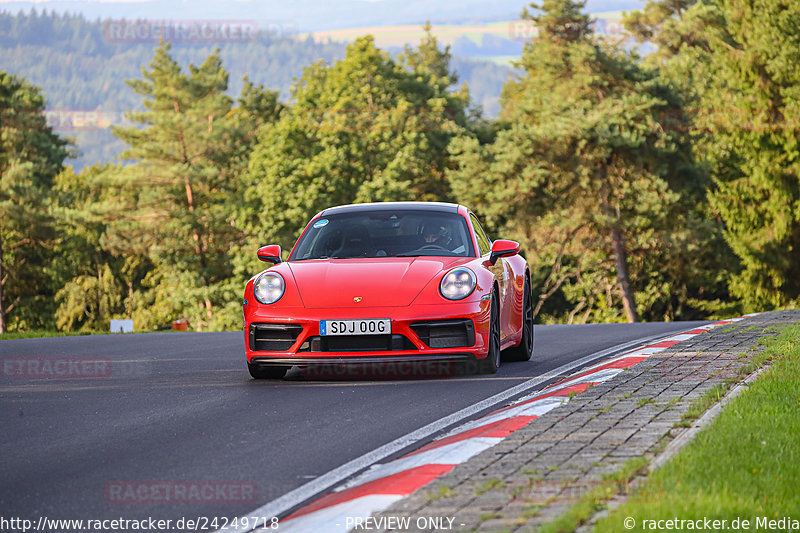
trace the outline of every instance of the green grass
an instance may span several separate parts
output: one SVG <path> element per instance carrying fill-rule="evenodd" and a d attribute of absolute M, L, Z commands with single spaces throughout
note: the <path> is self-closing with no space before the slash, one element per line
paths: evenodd
<path fill-rule="evenodd" d="M 541 510 L 544 506 L 544 504 L 531 504 L 524 507 L 522 513 L 522 518 L 527 521 L 529 519 L 539 515 Z"/>
<path fill-rule="evenodd" d="M 505 482 L 501 481 L 501 479 L 493 478 L 488 480 L 474 490 L 476 496 L 484 493 L 490 490 L 495 489 L 503 489 L 505 486 Z"/>
<path fill-rule="evenodd" d="M 681 421 L 677 425 L 683 427 L 689 427 L 693 421 L 699 418 L 704 413 L 714 404 L 716 403 L 726 394 L 729 387 L 729 383 L 721 383 L 715 385 L 704 393 L 701 397 L 695 400 L 684 414 Z"/>
<path fill-rule="evenodd" d="M 636 402 L 637 407 L 642 407 L 650 403 L 654 403 L 656 401 L 652 398 L 641 398 Z"/>
<path fill-rule="evenodd" d="M 31 338 L 56 337 L 69 336 L 95 335 L 100 334 L 108 334 L 111 332 L 103 332 L 95 331 L 87 332 L 77 331 L 65 332 L 50 330 L 32 330 L 28 331 L 17 331 L 0 334 L 0 340 L 7 340 Z"/>
<path fill-rule="evenodd" d="M 630 480 L 647 466 L 647 461 L 643 456 L 627 460 L 616 472 L 604 476 L 601 482 L 582 495 L 575 504 L 571 506 L 561 515 L 551 522 L 545 524 L 539 529 L 539 533 L 565 533 L 574 531 L 583 523 L 596 512 L 605 508 L 605 502 L 618 494 L 624 494 L 628 492 Z"/>
<path fill-rule="evenodd" d="M 439 500 L 453 497 L 455 493 L 454 489 L 448 486 L 440 486 L 438 492 L 430 492 L 427 497 L 427 501 L 430 502 L 438 501 Z"/>
<path fill-rule="evenodd" d="M 740 357 L 746 357 L 750 359 L 740 367 L 737 373 L 737 379 L 729 378 L 708 390 L 700 397 L 694 400 L 680 421 L 675 425 L 681 427 L 689 427 L 693 421 L 697 419 L 726 394 L 730 387 L 763 366 L 768 361 L 774 357 L 776 351 L 768 347 L 778 340 L 773 337 L 765 337 L 759 340 L 758 346 L 767 348 L 760 352 L 752 353 L 757 348 L 752 346 L 748 352 L 743 353 Z M 779 334 L 781 330 L 771 327 L 763 329 L 765 333 Z"/>
<path fill-rule="evenodd" d="M 157 333 L 172 332 L 175 330 L 167 329 L 162 330 L 138 330 L 127 333 L 122 333 L 106 331 L 70 331 L 66 332 L 51 330 L 35 330 L 8 332 L 0 335 L 0 341 L 5 340 L 9 340 L 35 338 L 75 336 L 100 335 L 113 335 L 128 334 L 151 333 Z"/>
<path fill-rule="evenodd" d="M 627 531 L 623 522 L 628 516 L 635 520 L 634 532 L 646 530 L 643 520 L 680 519 L 712 519 L 727 520 L 729 525 L 737 518 L 751 521 L 749 530 L 756 530 L 756 519 L 777 519 L 795 514 L 800 507 L 800 492 L 797 487 L 800 476 L 800 324 L 784 328 L 779 336 L 764 340 L 765 350 L 757 354 L 746 371 L 771 358 L 774 364 L 750 384 L 749 388 L 728 403 L 714 422 L 698 434 L 692 442 L 664 466 L 650 475 L 646 482 L 636 490 L 626 503 L 597 523 L 595 532 Z M 723 391 L 711 389 L 704 397 L 704 402 L 710 401 Z"/>

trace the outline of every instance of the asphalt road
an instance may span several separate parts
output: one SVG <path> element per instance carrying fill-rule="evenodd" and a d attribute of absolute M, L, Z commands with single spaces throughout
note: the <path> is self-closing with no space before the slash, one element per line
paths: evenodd
<path fill-rule="evenodd" d="M 359 377 L 344 380 L 334 367 L 329 376 L 306 376 L 296 368 L 282 381 L 253 381 L 245 370 L 240 333 L 172 333 L 113 335 L 0 341 L 0 517 L 75 519 L 168 519 L 240 516 L 367 452 L 454 412 L 581 357 L 632 340 L 689 329 L 700 322 L 567 326 L 536 326 L 534 361 L 503 364 L 497 375 L 440 377 L 441 366 L 420 376 L 420 368 L 410 370 L 412 379 L 394 379 L 410 369 L 389 369 L 382 379 Z"/>

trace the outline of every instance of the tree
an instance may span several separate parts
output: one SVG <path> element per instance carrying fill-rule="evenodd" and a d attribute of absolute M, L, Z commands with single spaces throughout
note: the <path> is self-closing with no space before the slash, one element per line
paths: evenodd
<path fill-rule="evenodd" d="M 795 304 L 800 300 L 800 147 L 800 72 L 797 67 L 800 62 L 800 4 L 787 1 L 772 2 L 737 0 L 720 4 L 729 36 L 716 36 L 709 40 L 710 54 L 706 72 L 711 75 L 706 86 L 698 95 L 697 128 L 710 132 L 702 140 L 703 153 L 712 166 L 716 187 L 710 197 L 711 204 L 725 222 L 727 242 L 742 262 L 743 270 L 732 279 L 730 286 L 732 293 L 742 299 L 749 310 L 759 310 Z"/>
<path fill-rule="evenodd" d="M 648 0 L 642 9 L 624 14 L 624 27 L 641 43 L 654 43 L 657 47 L 656 52 L 648 56 L 648 60 L 653 63 L 660 63 L 678 54 L 684 46 L 705 46 L 709 27 L 707 17 L 685 17 L 687 12 L 698 0 Z"/>
<path fill-rule="evenodd" d="M 48 243 L 54 238 L 51 215 L 47 205 L 53 178 L 59 171 L 68 154 L 66 141 L 57 136 L 48 125 L 43 113 L 45 104 L 39 89 L 16 77 L 0 70 L 0 334 L 6 331 L 10 322 L 16 329 L 42 326 L 46 324 L 52 293 L 47 270 Z"/>
<path fill-rule="evenodd" d="M 447 90 L 454 78 L 449 69 L 449 51 L 439 49 L 435 39 L 429 33 L 418 50 L 407 49 L 399 63 L 375 47 L 372 36 L 360 38 L 348 46 L 346 57 L 331 66 L 320 62 L 307 68 L 293 90 L 293 102 L 274 125 L 263 129 L 249 163 L 246 205 L 239 218 L 249 222 L 254 241 L 275 241 L 286 247 L 292 243 L 305 222 L 323 207 L 354 202 L 397 200 L 444 200 L 451 197 L 444 173 L 452 163 L 448 150 L 449 141 L 467 126 L 468 97 L 464 92 L 452 93 Z"/>
<path fill-rule="evenodd" d="M 438 40 L 433 33 L 430 21 L 426 21 L 423 27 L 425 34 L 416 48 L 406 45 L 404 47 L 404 52 L 400 57 L 400 62 L 407 67 L 409 71 L 422 75 L 427 75 L 429 82 L 437 84 L 439 90 L 445 90 L 458 82 L 458 74 L 450 69 L 451 56 L 450 45 L 441 48 Z"/>
<path fill-rule="evenodd" d="M 104 173 L 107 185 L 114 187 L 118 194 L 105 207 L 111 222 L 106 233 L 106 245 L 113 254 L 146 255 L 155 267 L 143 282 L 153 294 L 137 294 L 135 309 L 144 325 L 154 326 L 164 320 L 183 314 L 197 330 L 220 326 L 214 311 L 235 298 L 230 289 L 232 272 L 231 249 L 242 240 L 242 230 L 235 225 L 234 217 L 240 195 L 240 177 L 258 126 L 275 119 L 280 110 L 275 94 L 246 81 L 238 108 L 226 94 L 228 77 L 216 50 L 200 66 L 190 65 L 186 74 L 170 54 L 170 45 L 162 43 L 157 49 L 149 69 L 142 69 L 143 79 L 131 81 L 130 85 L 144 100 L 145 112 L 127 112 L 127 118 L 140 126 L 114 128 L 114 133 L 128 145 L 120 159 L 136 161 L 133 165 L 111 167 Z M 171 294 L 173 298 L 160 298 L 155 310 L 153 298 Z"/>
<path fill-rule="evenodd" d="M 643 29 L 656 37 L 657 43 L 670 42 L 671 46 L 661 44 L 664 74 L 675 80 L 685 80 L 683 86 L 694 110 L 691 124 L 698 152 L 709 167 L 715 186 L 709 196 L 710 206 L 725 225 L 725 239 L 741 262 L 741 271 L 733 273 L 729 283 L 732 294 L 742 300 L 747 310 L 760 310 L 795 304 L 800 300 L 800 160 L 800 124 L 797 119 L 800 106 L 800 41 L 800 6 L 793 1 L 741 0 L 718 1 L 701 0 L 674 14 L 661 25 L 656 17 Z M 664 10 L 660 2 L 651 2 L 653 12 Z"/>
<path fill-rule="evenodd" d="M 107 186 L 107 175 L 120 170 L 114 165 L 87 167 L 78 175 L 68 166 L 54 180 L 52 210 L 55 220 L 56 237 L 52 253 L 59 258 L 54 268 L 54 276 L 60 288 L 54 296 L 58 307 L 55 312 L 55 324 L 60 330 L 108 331 L 109 319 L 129 317 L 133 314 L 132 302 L 134 292 L 142 290 L 142 280 L 153 266 L 146 255 L 119 253 L 112 253 L 106 245 L 106 234 L 113 221 L 107 206 L 117 206 L 118 190 Z"/>
<path fill-rule="evenodd" d="M 671 282 L 655 286 L 652 274 L 673 252 L 675 221 L 687 219 L 685 208 L 702 189 L 702 177 L 697 171 L 685 133 L 665 125 L 665 118 L 683 112 L 680 98 L 651 71 L 643 68 L 625 51 L 593 38 L 588 17 L 581 12 L 584 3 L 571 0 L 547 0 L 522 13 L 539 27 L 538 39 L 527 44 L 519 67 L 525 70 L 523 77 L 504 86 L 501 130 L 489 145 L 470 138 L 453 145 L 460 167 L 449 175 L 455 194 L 480 207 L 495 228 L 502 228 L 525 245 L 534 264 L 534 284 L 539 294 L 537 313 L 547 309 L 548 298 L 560 299 L 554 310 L 567 308 L 566 320 L 617 320 L 638 321 L 643 311 L 656 316 L 669 296 Z M 637 292 L 646 298 L 637 302 Z"/>

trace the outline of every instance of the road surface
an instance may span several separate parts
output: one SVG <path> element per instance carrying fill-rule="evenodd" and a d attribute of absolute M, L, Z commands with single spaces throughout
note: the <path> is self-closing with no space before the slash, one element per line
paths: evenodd
<path fill-rule="evenodd" d="M 253 381 L 245 370 L 240 333 L 171 333 L 111 335 L 0 341 L 0 425 L 3 429 L 0 439 L 0 516 L 28 519 L 169 519 L 241 516 L 356 458 L 432 422 L 587 355 L 634 340 L 691 329 L 697 322 L 636 324 L 535 326 L 535 358 L 529 362 L 504 363 L 496 375 L 440 377 L 441 367 L 420 376 L 420 368 L 410 370 L 412 379 L 395 379 L 408 369 L 396 368 L 381 377 L 337 379 L 340 369 L 331 369 L 332 376 L 305 375 L 295 368 L 282 381 Z"/>

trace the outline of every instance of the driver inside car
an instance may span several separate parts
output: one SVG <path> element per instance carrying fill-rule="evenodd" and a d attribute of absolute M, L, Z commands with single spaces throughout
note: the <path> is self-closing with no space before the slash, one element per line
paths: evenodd
<path fill-rule="evenodd" d="M 446 249 L 448 249 L 452 241 L 449 229 L 443 226 L 428 224 L 423 228 L 423 237 L 425 245 L 431 245 Z"/>

